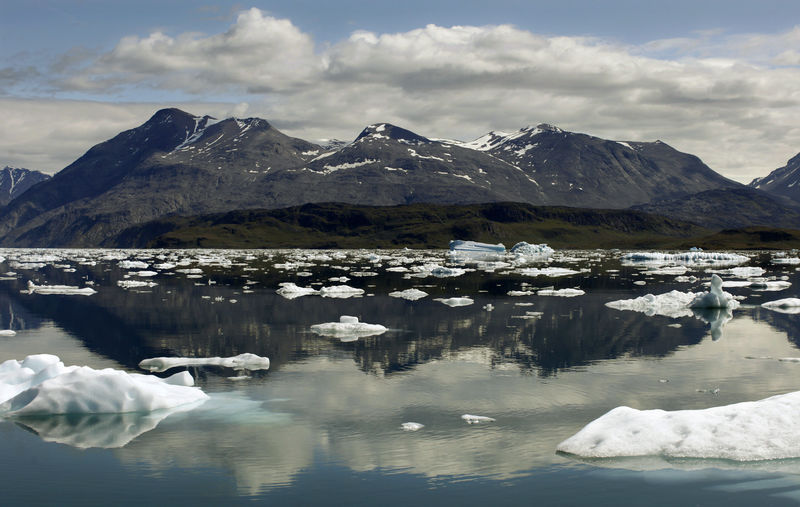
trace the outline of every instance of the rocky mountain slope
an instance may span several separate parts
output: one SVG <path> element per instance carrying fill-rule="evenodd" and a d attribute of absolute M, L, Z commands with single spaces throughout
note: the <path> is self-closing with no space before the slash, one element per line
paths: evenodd
<path fill-rule="evenodd" d="M 12 200 L 21 195 L 32 186 L 42 181 L 49 179 L 49 175 L 42 173 L 38 171 L 21 168 L 14 168 L 7 166 L 0 170 L 0 206 L 5 206 Z"/>
<path fill-rule="evenodd" d="M 533 204 L 601 208 L 624 208 L 662 198 L 678 198 L 705 190 L 743 187 L 712 171 L 694 156 L 678 152 L 664 143 L 622 143 L 564 131 L 548 125 L 522 129 L 514 134 L 492 133 L 471 143 L 434 140 L 386 123 L 368 126 L 352 143 L 323 146 L 287 136 L 259 118 L 217 120 L 207 116 L 200 117 L 175 109 L 163 109 L 139 127 L 124 132 L 96 146 L 45 183 L 38 185 L 0 211 L 0 244 L 10 246 L 96 246 L 134 225 L 169 216 L 205 214 L 252 208 L 273 209 L 312 203 L 335 202 L 363 205 L 391 205 L 415 203 L 462 204 L 509 201 Z"/>
<path fill-rule="evenodd" d="M 749 185 L 750 187 L 767 192 L 771 194 L 787 198 L 800 205 L 800 153 L 788 161 L 786 165 L 773 171 L 765 177 L 754 179 Z"/>

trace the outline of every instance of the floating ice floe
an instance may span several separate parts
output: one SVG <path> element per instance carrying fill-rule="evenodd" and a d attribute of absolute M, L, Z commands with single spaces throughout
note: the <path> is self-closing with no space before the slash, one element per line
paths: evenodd
<path fill-rule="evenodd" d="M 117 285 L 123 288 L 131 288 L 150 287 L 154 287 L 158 283 L 150 281 L 132 280 L 117 280 Z"/>
<path fill-rule="evenodd" d="M 496 421 L 496 419 L 490 417 L 484 416 L 467 414 L 463 414 L 460 418 L 469 424 L 476 424 Z"/>
<path fill-rule="evenodd" d="M 778 300 L 762 303 L 762 307 L 781 313 L 790 314 L 800 314 L 800 298 L 785 298 Z"/>
<path fill-rule="evenodd" d="M 123 260 L 118 263 L 120 268 L 125 269 L 145 269 L 149 267 L 148 263 L 142 261 L 132 260 Z"/>
<path fill-rule="evenodd" d="M 423 428 L 424 424 L 419 423 L 415 422 L 406 422 L 401 424 L 401 428 L 405 431 L 417 431 Z"/>
<path fill-rule="evenodd" d="M 796 265 L 800 264 L 800 258 L 796 257 L 776 257 L 771 260 L 772 264 L 781 265 Z"/>
<path fill-rule="evenodd" d="M 16 331 L 9 329 L 3 329 L 5 330 L 0 330 L 0 336 L 14 336 L 16 335 Z"/>
<path fill-rule="evenodd" d="M 320 295 L 324 297 L 335 298 L 348 298 L 363 295 L 365 291 L 359 288 L 355 288 L 347 285 L 340 285 L 336 286 L 324 287 L 319 290 Z"/>
<path fill-rule="evenodd" d="M 339 322 L 331 322 L 312 325 L 311 329 L 314 333 L 325 336 L 337 337 L 342 341 L 354 341 L 361 337 L 384 334 L 388 329 L 382 325 L 359 322 L 358 317 L 342 315 Z"/>
<path fill-rule="evenodd" d="M 244 353 L 239 355 L 230 357 L 216 357 L 200 358 L 178 357 L 159 357 L 142 360 L 139 364 L 140 368 L 153 372 L 162 372 L 172 368 L 186 366 L 218 366 L 240 370 L 265 370 L 270 368 L 270 361 L 268 357 L 263 357 L 250 353 Z"/>
<path fill-rule="evenodd" d="M 657 295 L 649 294 L 632 299 L 611 301 L 606 303 L 606 306 L 619 310 L 627 310 L 640 312 L 649 316 L 660 315 L 672 318 L 676 318 L 693 315 L 689 305 L 697 295 L 690 292 L 686 293 L 675 290 L 667 293 Z"/>
<path fill-rule="evenodd" d="M 752 461 L 800 458 L 800 419 L 796 415 L 800 410 L 800 391 L 759 400 L 699 410 L 666 411 L 662 410 L 638 410 L 627 407 L 617 407 L 589 424 L 577 433 L 557 446 L 558 451 L 588 458 L 604 458 L 654 456 L 681 458 L 725 459 L 739 461 Z"/>
<path fill-rule="evenodd" d="M 414 301 L 428 296 L 428 293 L 421 290 L 414 288 L 406 289 L 402 291 L 398 291 L 390 292 L 388 296 Z"/>
<path fill-rule="evenodd" d="M 581 272 L 567 268 L 559 267 L 546 267 L 544 268 L 523 268 L 517 272 L 523 275 L 535 277 L 536 276 L 558 277 L 571 275 L 580 273 Z"/>
<path fill-rule="evenodd" d="M 546 244 L 531 244 L 524 242 L 519 242 L 510 249 L 510 252 L 515 255 L 515 261 L 519 262 L 523 261 L 543 260 L 548 258 L 553 255 L 555 251 Z"/>
<path fill-rule="evenodd" d="M 503 244 L 489 244 L 472 241 L 456 240 L 452 240 L 449 244 L 449 256 L 455 261 L 469 261 L 493 259 L 498 259 L 503 257 L 507 250 Z"/>
<path fill-rule="evenodd" d="M 438 301 L 448 306 L 454 307 L 471 305 L 475 302 L 471 298 L 467 297 L 453 297 L 449 298 L 436 298 L 435 301 Z"/>
<path fill-rule="evenodd" d="M 279 289 L 275 292 L 283 297 L 287 299 L 294 299 L 300 297 L 320 293 L 313 288 L 301 287 L 291 282 L 282 282 Z"/>
<path fill-rule="evenodd" d="M 119 370 L 109 369 L 95 370 L 89 367 L 65 366 L 57 356 L 46 354 L 27 356 L 23 361 L 9 360 L 0 364 L 0 416 L 24 416 L 62 414 L 102 414 L 136 412 L 149 412 L 176 407 L 205 400 L 207 396 L 199 388 L 191 387 L 194 381 L 188 372 L 182 372 L 165 379 L 150 375 L 132 374 Z"/>
<path fill-rule="evenodd" d="M 715 270 L 714 273 L 728 275 L 737 278 L 749 278 L 762 276 L 767 271 L 763 268 L 754 266 L 742 266 L 738 267 L 735 267 L 722 270 Z"/>
<path fill-rule="evenodd" d="M 562 289 L 541 289 L 537 291 L 537 295 L 542 296 L 570 297 L 574 297 L 584 295 L 586 292 L 580 289 L 568 288 Z"/>
<path fill-rule="evenodd" d="M 688 306 L 691 308 L 723 308 L 734 309 L 739 306 L 739 302 L 734 299 L 732 295 L 722 290 L 723 280 L 717 275 L 713 273 L 710 283 L 710 291 L 706 293 L 698 293 Z"/>
<path fill-rule="evenodd" d="M 621 259 L 624 264 L 643 265 L 682 264 L 695 265 L 732 265 L 741 264 L 750 260 L 748 256 L 724 252 L 715 252 L 689 251 L 691 252 L 676 253 L 672 254 L 660 252 L 634 252 L 623 255 Z"/>
<path fill-rule="evenodd" d="M 91 295 L 96 293 L 97 291 L 89 287 L 80 288 L 76 286 L 56 285 L 35 285 L 32 281 L 28 281 L 27 288 L 28 286 L 27 292 L 30 294 L 55 295 Z"/>
<path fill-rule="evenodd" d="M 755 290 L 768 292 L 784 290 L 791 287 L 791 283 L 787 281 L 781 280 L 751 280 L 749 284 L 750 288 Z"/>

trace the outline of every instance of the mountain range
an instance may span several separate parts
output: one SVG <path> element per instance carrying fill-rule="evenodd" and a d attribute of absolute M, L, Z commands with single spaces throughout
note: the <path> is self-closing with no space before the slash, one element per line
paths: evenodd
<path fill-rule="evenodd" d="M 662 142 L 618 142 L 566 131 L 544 124 L 510 133 L 492 132 L 470 143 L 432 139 L 387 123 L 368 125 L 353 142 L 325 146 L 285 135 L 261 118 L 217 120 L 208 116 L 195 116 L 175 108 L 157 111 L 147 122 L 97 145 L 47 181 L 34 186 L 0 210 L 0 244 L 7 246 L 94 246 L 111 243 L 128 229 L 165 217 L 198 215 L 249 209 L 274 209 L 313 203 L 336 202 L 355 205 L 387 206 L 420 203 L 455 205 L 498 202 L 517 202 L 540 206 L 563 206 L 605 209 L 623 209 L 633 207 L 705 226 L 711 212 L 726 219 L 717 226 L 779 225 L 800 228 L 800 212 L 786 205 L 788 197 L 750 188 L 717 174 L 694 155 L 682 153 Z M 725 208 L 732 195 L 737 195 L 737 208 Z"/>
<path fill-rule="evenodd" d="M 0 206 L 5 206 L 12 200 L 23 194 L 27 190 L 34 185 L 50 178 L 50 176 L 38 171 L 21 168 L 14 168 L 7 166 L 0 170 Z"/>

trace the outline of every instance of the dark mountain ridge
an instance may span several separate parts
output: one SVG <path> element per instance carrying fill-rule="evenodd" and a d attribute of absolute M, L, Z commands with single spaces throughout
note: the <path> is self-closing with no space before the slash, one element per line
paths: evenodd
<path fill-rule="evenodd" d="M 786 165 L 773 171 L 764 177 L 755 179 L 747 186 L 772 194 L 772 195 L 789 199 L 795 204 L 800 205 L 800 152 L 788 161 Z"/>
<path fill-rule="evenodd" d="M 445 204 L 473 204 L 508 201 L 532 204 L 598 208 L 624 208 L 666 198 L 683 198 L 699 191 L 743 188 L 706 167 L 698 158 L 678 151 L 661 142 L 648 143 L 616 142 L 564 131 L 549 125 L 529 127 L 512 134 L 492 133 L 471 143 L 434 140 L 390 124 L 371 124 L 352 142 L 329 150 L 319 145 L 285 135 L 260 118 L 217 120 L 208 116 L 199 117 L 176 109 L 159 110 L 144 124 L 96 145 L 50 180 L 35 186 L 0 211 L 0 244 L 7 246 L 94 246 L 107 242 L 126 229 L 164 217 L 208 214 L 243 209 L 276 209 L 312 203 L 337 202 L 358 205 L 388 206 L 416 203 Z"/>
<path fill-rule="evenodd" d="M 4 206 L 14 199 L 18 197 L 34 185 L 50 178 L 47 174 L 38 171 L 21 168 L 14 168 L 7 166 L 0 170 L 0 206 Z"/>

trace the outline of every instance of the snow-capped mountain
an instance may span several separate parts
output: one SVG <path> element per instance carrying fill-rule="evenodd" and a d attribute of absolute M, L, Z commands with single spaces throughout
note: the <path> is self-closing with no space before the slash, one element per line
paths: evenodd
<path fill-rule="evenodd" d="M 548 124 L 525 128 L 513 133 L 493 132 L 469 143 L 431 139 L 387 123 L 368 125 L 353 142 L 316 144 L 287 136 L 260 118 L 218 120 L 207 116 L 195 116 L 177 109 L 163 109 L 140 126 L 97 145 L 50 180 L 34 187 L 0 211 L 0 244 L 20 246 L 97 246 L 127 228 L 169 215 L 191 215 L 257 208 L 280 208 L 308 203 L 335 202 L 365 205 L 392 205 L 412 203 L 461 204 L 507 201 L 578 207 L 621 208 L 650 202 L 657 198 L 676 197 L 711 189 L 742 187 L 712 171 L 695 156 L 681 153 L 663 143 L 616 142 L 564 131 Z"/>
<path fill-rule="evenodd" d="M 800 153 L 788 161 L 786 165 L 773 171 L 764 177 L 754 179 L 748 186 L 767 192 L 771 194 L 788 198 L 796 203 L 800 204 Z"/>
<path fill-rule="evenodd" d="M 0 170 L 0 205 L 4 206 L 17 197 L 25 192 L 29 188 L 37 183 L 47 180 L 50 176 L 38 171 L 21 168 L 14 168 L 7 166 Z"/>

